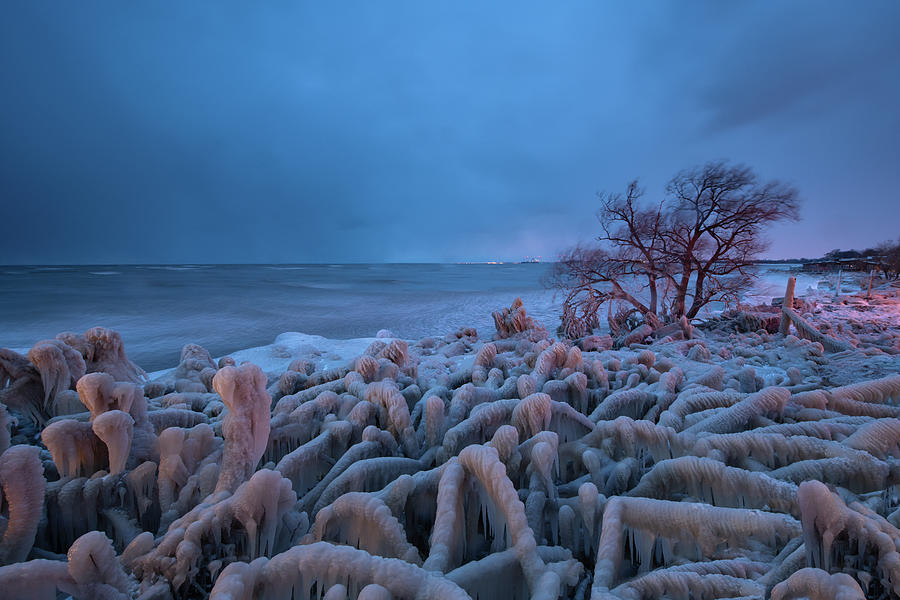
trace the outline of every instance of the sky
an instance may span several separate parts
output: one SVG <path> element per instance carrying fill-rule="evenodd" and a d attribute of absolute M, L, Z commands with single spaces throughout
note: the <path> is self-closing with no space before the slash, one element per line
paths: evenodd
<path fill-rule="evenodd" d="M 597 236 L 597 193 L 619 191 L 638 177 L 650 200 L 662 197 L 667 179 L 682 169 L 720 158 L 748 164 L 763 178 L 790 182 L 801 191 L 801 221 L 773 226 L 768 257 L 815 257 L 835 248 L 863 248 L 900 235 L 900 1 L 742 1 L 502 2 L 449 1 L 235 2 L 226 1 L 62 2 L 16 0 L 0 3 L 0 264 L 419 262 L 553 258 L 566 247 Z"/>

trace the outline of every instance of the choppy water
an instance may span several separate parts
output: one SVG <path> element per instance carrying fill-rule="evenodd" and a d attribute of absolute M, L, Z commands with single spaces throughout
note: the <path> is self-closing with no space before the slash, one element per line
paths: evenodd
<path fill-rule="evenodd" d="M 483 335 L 494 332 L 490 313 L 521 296 L 529 313 L 553 331 L 559 323 L 559 305 L 552 292 L 541 287 L 540 279 L 551 266 L 547 264 L 462 265 L 454 264 L 374 264 L 370 265 L 284 265 L 0 267 L 0 346 L 25 351 L 38 340 L 50 338 L 63 331 L 81 332 L 98 325 L 118 330 L 123 336 L 129 357 L 150 372 L 176 365 L 184 343 L 199 343 L 216 357 L 243 348 L 269 344 L 280 332 L 295 331 L 341 339 L 372 336 L 383 327 L 406 339 L 445 334 L 463 326 L 475 326 Z M 783 266 L 762 268 L 757 292 L 761 299 L 782 294 L 787 274 Z M 813 281 L 798 281 L 798 294 Z"/>
<path fill-rule="evenodd" d="M 383 327 L 406 339 L 447 333 L 463 326 L 473 326 L 485 334 L 494 331 L 490 313 L 521 295 L 529 312 L 554 328 L 558 323 L 558 309 L 553 303 L 553 293 L 542 288 L 539 279 L 550 266 L 545 264 L 467 265 L 449 264 L 376 264 L 368 265 L 280 265 L 0 267 L 0 346 L 24 350 L 40 339 L 52 338 L 61 331 L 82 332 L 98 324 L 121 332 L 130 358 L 149 371 L 177 365 L 182 345 L 190 342 L 202 344 L 216 357 L 238 349 L 270 343 L 280 332 L 297 331 L 332 338 L 370 337 Z"/>

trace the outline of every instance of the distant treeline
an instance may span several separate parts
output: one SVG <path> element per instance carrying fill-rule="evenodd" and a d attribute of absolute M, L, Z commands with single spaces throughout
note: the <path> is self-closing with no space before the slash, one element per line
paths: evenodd
<path fill-rule="evenodd" d="M 832 250 L 820 257 L 810 258 L 759 259 L 753 262 L 760 264 L 775 264 L 798 263 L 816 262 L 820 261 L 862 258 L 888 258 L 895 254 L 900 253 L 900 240 L 897 242 L 884 242 L 875 247 L 871 247 L 860 250 L 854 249 L 843 250 L 839 249 Z"/>
<path fill-rule="evenodd" d="M 852 259 L 874 259 L 883 265 L 886 271 L 895 273 L 900 272 L 900 239 L 896 242 L 884 242 L 876 246 L 859 250 L 855 249 L 842 250 L 838 249 L 831 250 L 822 257 L 814 258 L 763 259 L 753 261 L 758 264 L 781 264 L 798 263 L 802 264 L 814 262 L 833 261 Z"/>
<path fill-rule="evenodd" d="M 755 264 L 792 264 L 812 262 L 817 259 L 803 258 L 788 258 L 784 259 L 758 259 L 751 261 Z"/>

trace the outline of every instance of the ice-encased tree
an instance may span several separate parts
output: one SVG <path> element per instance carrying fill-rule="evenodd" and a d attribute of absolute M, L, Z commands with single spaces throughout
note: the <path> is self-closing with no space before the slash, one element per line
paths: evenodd
<path fill-rule="evenodd" d="M 685 317 L 692 320 L 708 302 L 733 300 L 752 283 L 752 263 L 767 246 L 764 234 L 770 224 L 784 220 L 797 220 L 799 210 L 798 192 L 790 186 L 775 180 L 763 182 L 749 167 L 718 161 L 679 172 L 668 182 L 663 198 L 655 203 L 643 203 L 644 190 L 634 180 L 624 194 L 610 193 L 600 195 L 601 205 L 597 215 L 602 231 L 594 245 L 578 245 L 563 252 L 547 283 L 565 293 L 563 325 L 568 335 L 575 337 L 586 334 L 598 321 L 597 313 L 604 303 L 617 300 L 626 303 L 651 326 Z"/>

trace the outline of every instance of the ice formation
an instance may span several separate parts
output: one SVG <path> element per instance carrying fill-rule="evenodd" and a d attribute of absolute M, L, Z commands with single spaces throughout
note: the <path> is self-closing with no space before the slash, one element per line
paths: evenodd
<path fill-rule="evenodd" d="M 867 298 L 851 296 L 821 305 L 787 294 L 783 306 L 731 312 L 698 327 L 685 322 L 646 330 L 558 341 L 528 315 L 520 300 L 494 314 L 496 333 L 486 340 L 470 328 L 409 343 L 385 330 L 367 341 L 343 341 L 315 350 L 309 336 L 285 333 L 275 344 L 215 360 L 201 346 L 185 345 L 178 367 L 150 378 L 129 361 L 119 334 L 100 328 L 38 342 L 26 356 L 0 349 L 0 596 L 6 598 L 261 599 L 666 598 L 900 598 L 900 292 L 887 286 Z"/>

